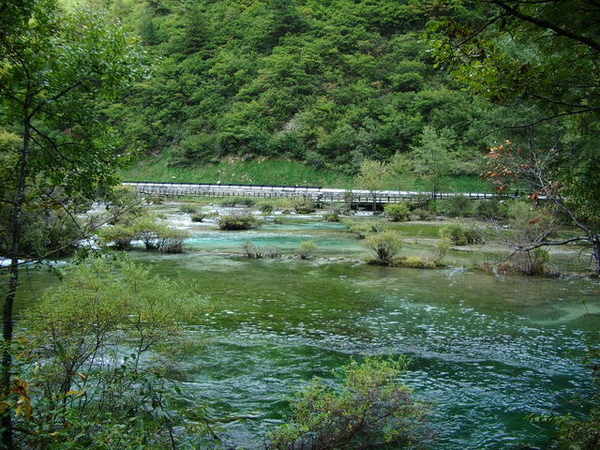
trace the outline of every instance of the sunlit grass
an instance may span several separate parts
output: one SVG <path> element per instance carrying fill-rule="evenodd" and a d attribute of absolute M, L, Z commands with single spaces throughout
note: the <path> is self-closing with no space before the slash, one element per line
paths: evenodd
<path fill-rule="evenodd" d="M 121 178 L 125 181 L 145 181 L 195 183 L 248 184 L 259 185 L 315 186 L 344 189 L 358 188 L 351 177 L 339 172 L 328 170 L 317 170 L 297 161 L 282 159 L 267 159 L 263 158 L 247 161 L 232 158 L 223 160 L 220 164 L 211 164 L 193 168 L 170 167 L 164 159 L 149 159 L 141 162 L 121 174 Z M 448 192 L 493 192 L 492 188 L 488 182 L 476 176 L 461 175 L 449 177 L 443 185 L 443 191 Z M 396 190 L 403 190 L 428 191 L 428 180 L 410 175 L 390 176 L 381 189 Z"/>

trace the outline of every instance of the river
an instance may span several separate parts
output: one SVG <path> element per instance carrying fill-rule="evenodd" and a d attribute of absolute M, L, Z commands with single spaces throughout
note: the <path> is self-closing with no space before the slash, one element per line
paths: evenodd
<path fill-rule="evenodd" d="M 201 354 L 189 354 L 182 363 L 177 380 L 209 406 L 210 415 L 219 423 L 228 448 L 264 449 L 265 434 L 279 424 L 287 411 L 292 392 L 305 385 L 313 376 L 332 378 L 331 370 L 366 355 L 407 355 L 412 359 L 405 381 L 419 398 L 429 403 L 436 449 L 506 449 L 529 445 L 542 448 L 548 444 L 548 431 L 531 424 L 526 418 L 530 414 L 581 412 L 574 400 L 591 395 L 591 374 L 581 361 L 588 347 L 597 343 L 600 320 L 599 282 L 575 277 L 549 279 L 494 275 L 471 269 L 468 265 L 456 265 L 451 255 L 448 269 L 422 270 L 379 267 L 362 263 L 366 253 L 360 242 L 337 224 L 310 223 L 272 224 L 258 231 L 220 233 L 206 227 L 195 229 L 186 245 L 193 250 L 183 255 L 162 255 L 137 251 L 135 258 L 150 265 L 155 272 L 196 284 L 210 299 L 211 310 L 188 325 L 191 337 L 207 342 Z M 275 259 L 252 259 L 241 256 L 240 246 L 249 240 L 260 247 L 277 246 L 284 257 Z M 317 243 L 318 253 L 312 260 L 293 258 L 294 250 L 304 239 Z"/>

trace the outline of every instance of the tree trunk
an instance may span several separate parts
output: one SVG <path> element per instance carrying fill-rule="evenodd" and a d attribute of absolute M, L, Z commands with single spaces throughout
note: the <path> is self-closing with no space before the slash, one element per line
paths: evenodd
<path fill-rule="evenodd" d="M 593 247 L 593 258 L 595 267 L 594 267 L 596 275 L 600 277 L 600 236 L 596 235 L 590 239 Z"/>
<path fill-rule="evenodd" d="M 12 360 L 11 347 L 13 336 L 13 315 L 14 303 L 19 282 L 19 267 L 20 245 L 22 230 L 22 212 L 25 199 L 26 182 L 28 171 L 28 166 L 30 139 L 30 126 L 29 119 L 25 119 L 24 126 L 23 144 L 20 157 L 18 178 L 16 194 L 13 205 L 11 229 L 12 241 L 9 255 L 10 261 L 8 287 L 4 300 L 3 313 L 3 339 L 2 362 L 0 377 L 1 394 L 3 399 L 8 399 L 11 394 L 12 380 L 12 370 L 13 364 Z M 2 415 L 0 421 L 2 428 L 1 443 L 3 449 L 14 449 L 13 438 L 12 413 L 11 409 L 7 409 Z"/>

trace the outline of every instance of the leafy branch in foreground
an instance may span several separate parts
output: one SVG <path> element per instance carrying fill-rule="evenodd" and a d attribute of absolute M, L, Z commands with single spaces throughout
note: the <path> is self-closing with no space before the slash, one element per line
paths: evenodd
<path fill-rule="evenodd" d="M 186 397 L 179 387 L 165 378 L 165 369 L 186 343 L 181 322 L 206 310 L 205 299 L 177 283 L 153 275 L 132 262 L 98 259 L 66 269 L 64 280 L 55 288 L 50 290 L 23 318 L 21 331 L 30 339 L 22 347 L 18 365 L 19 380 L 27 380 L 29 391 L 18 400 L 28 408 L 15 408 L 15 435 L 25 448 L 104 448 L 108 442 L 110 447 L 131 448 L 174 448 L 173 442 L 197 443 L 209 430 L 197 431 L 205 424 L 201 406 L 197 405 L 191 417 L 175 405 Z"/>
<path fill-rule="evenodd" d="M 271 434 L 270 449 L 364 449 L 389 444 L 398 444 L 408 447 L 414 446 L 426 438 L 425 429 L 427 407 L 412 398 L 412 392 L 400 379 L 402 372 L 406 370 L 407 360 L 403 357 L 398 358 L 368 357 L 360 364 L 354 361 L 341 369 L 342 385 L 336 388 L 332 387 L 320 379 L 314 379 L 308 387 L 298 393 L 292 408 L 291 420 Z"/>

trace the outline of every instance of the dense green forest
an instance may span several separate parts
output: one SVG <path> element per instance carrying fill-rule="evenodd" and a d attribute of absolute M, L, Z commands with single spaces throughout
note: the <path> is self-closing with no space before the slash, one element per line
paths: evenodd
<path fill-rule="evenodd" d="M 501 112 L 485 109 L 481 101 L 464 91 L 434 62 L 431 43 L 422 33 L 430 18 L 419 1 L 282 0 L 230 1 L 137 1 L 117 0 L 108 4 L 130 32 L 140 36 L 151 69 L 149 77 L 139 84 L 119 103 L 110 106 L 106 112 L 114 124 L 124 124 L 123 145 L 147 155 L 160 155 L 174 165 L 195 166 L 218 161 L 225 157 L 282 157 L 303 161 L 315 168 L 331 168 L 353 174 L 363 159 L 388 160 L 396 154 L 414 151 L 425 140 L 444 139 L 452 159 L 450 173 L 479 173 L 475 160 L 492 140 L 490 122 L 499 123 Z"/>

